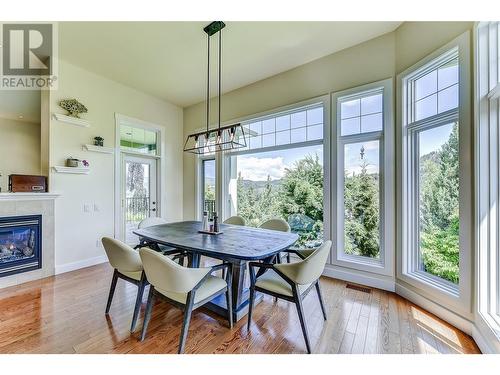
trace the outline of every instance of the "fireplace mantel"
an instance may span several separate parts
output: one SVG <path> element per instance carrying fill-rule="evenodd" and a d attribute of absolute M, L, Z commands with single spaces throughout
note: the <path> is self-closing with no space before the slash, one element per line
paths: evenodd
<path fill-rule="evenodd" d="M 28 193 L 30 192 L 25 193 L 21 192 L 15 193 L 10 193 L 0 193 L 0 201 L 17 201 L 36 200 L 40 200 L 55 199 L 61 195 L 57 193 Z"/>

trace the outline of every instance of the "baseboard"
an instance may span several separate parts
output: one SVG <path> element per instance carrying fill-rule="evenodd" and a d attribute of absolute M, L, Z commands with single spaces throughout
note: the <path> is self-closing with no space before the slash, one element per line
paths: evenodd
<path fill-rule="evenodd" d="M 395 292 L 399 295 L 416 304 L 461 330 L 469 335 L 472 335 L 472 322 L 469 320 L 451 311 L 404 286 L 399 283 L 396 283 L 396 288 Z"/>
<path fill-rule="evenodd" d="M 64 265 L 55 265 L 55 275 L 60 274 L 68 272 L 87 267 L 107 262 L 107 257 L 104 255 L 96 257 L 87 259 L 75 262 L 63 264 Z"/>
<path fill-rule="evenodd" d="M 364 285 L 376 288 L 393 292 L 395 291 L 395 282 L 391 279 L 387 277 L 378 275 L 371 275 L 365 272 L 352 270 L 345 270 L 340 267 L 336 267 L 333 265 L 327 265 L 324 270 L 323 275 L 325 276 L 334 278 L 350 282 Z"/>

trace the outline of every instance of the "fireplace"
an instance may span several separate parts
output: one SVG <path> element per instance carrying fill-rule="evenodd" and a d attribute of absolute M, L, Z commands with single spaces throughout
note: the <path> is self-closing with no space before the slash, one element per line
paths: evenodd
<path fill-rule="evenodd" d="M 42 268 L 41 245 L 41 215 L 31 215 L 29 216 L 22 216 L 6 217 L 0 218 L 0 277 Z"/>

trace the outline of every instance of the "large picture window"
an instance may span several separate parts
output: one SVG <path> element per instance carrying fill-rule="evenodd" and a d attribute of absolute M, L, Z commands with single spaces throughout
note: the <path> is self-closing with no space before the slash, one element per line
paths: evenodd
<path fill-rule="evenodd" d="M 400 278 L 437 302 L 463 315 L 470 314 L 471 278 L 471 254 L 472 222 L 471 189 L 472 173 L 470 161 L 472 153 L 469 96 L 470 89 L 469 64 L 469 45 L 468 36 L 464 34 L 400 74 L 401 92 L 401 120 L 398 131 L 401 152 L 398 164 L 400 172 L 400 248 L 401 253 L 398 274 Z"/>
<path fill-rule="evenodd" d="M 333 220 L 337 246 L 336 253 L 336 263 L 352 268 L 392 275 L 393 240 L 391 199 L 385 198 L 392 190 L 391 182 L 393 166 L 387 161 L 392 153 L 393 144 L 390 136 L 392 129 L 391 105 L 392 97 L 392 79 L 333 94 L 332 100 L 335 111 L 335 135 L 334 140 L 336 152 L 336 185 L 334 203 L 336 208 Z"/>
<path fill-rule="evenodd" d="M 411 260 L 411 273 L 423 273 L 422 277 L 432 277 L 434 281 L 452 288 L 459 282 L 459 196 L 460 192 L 459 179 L 459 115 L 458 108 L 459 99 L 458 48 L 454 48 L 431 61 L 405 79 L 406 97 L 406 118 L 408 177 L 408 200 L 414 203 L 409 206 L 409 217 L 411 240 L 408 247 L 412 249 Z"/>
<path fill-rule="evenodd" d="M 316 102 L 305 106 L 255 119 L 243 123 L 247 140 L 247 149 L 227 154 L 225 159 L 226 171 L 227 211 L 226 216 L 238 215 L 244 218 L 248 226 L 257 227 L 267 220 L 274 218 L 281 218 L 288 222 L 292 231 L 298 233 L 300 237 L 297 245 L 301 247 L 315 247 L 320 245 L 324 236 L 323 218 L 324 208 L 324 164 L 323 160 L 324 104 Z"/>

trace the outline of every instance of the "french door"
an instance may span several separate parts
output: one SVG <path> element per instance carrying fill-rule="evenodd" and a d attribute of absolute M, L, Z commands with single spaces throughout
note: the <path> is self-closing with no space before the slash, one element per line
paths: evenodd
<path fill-rule="evenodd" d="M 146 218 L 157 216 L 158 212 L 157 195 L 157 179 L 156 166 L 157 160 L 153 158 L 139 156 L 122 153 L 121 178 L 121 213 L 120 218 L 122 238 L 128 245 L 134 245 L 138 243 L 137 236 L 131 232 L 138 228 L 139 223 Z"/>

